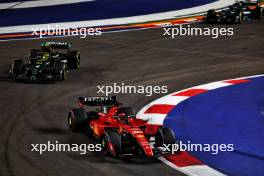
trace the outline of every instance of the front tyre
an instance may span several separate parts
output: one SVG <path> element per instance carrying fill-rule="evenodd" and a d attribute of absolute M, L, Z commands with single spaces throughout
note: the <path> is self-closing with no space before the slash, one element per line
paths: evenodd
<path fill-rule="evenodd" d="M 206 17 L 206 22 L 208 23 L 212 23 L 216 22 L 216 18 L 215 13 L 216 13 L 214 9 L 209 9 L 211 10 L 208 10 Z"/>
<path fill-rule="evenodd" d="M 121 152 L 121 138 L 120 134 L 119 134 L 115 131 L 110 130 L 106 129 L 104 135 L 102 137 L 101 142 L 102 150 L 106 156 L 106 154 L 109 154 L 114 157 L 117 157 Z"/>
<path fill-rule="evenodd" d="M 176 142 L 176 138 L 174 133 L 172 129 L 170 128 L 164 127 L 160 127 L 162 128 L 159 128 L 155 136 L 155 145 L 156 147 L 160 147 L 164 145 L 173 144 L 177 143 Z"/>

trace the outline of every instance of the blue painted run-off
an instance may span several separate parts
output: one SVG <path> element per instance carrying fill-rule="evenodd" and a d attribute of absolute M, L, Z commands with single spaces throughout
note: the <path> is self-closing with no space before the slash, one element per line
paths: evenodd
<path fill-rule="evenodd" d="M 183 9 L 206 4 L 216 1 L 217 0 L 150 0 L 94 0 L 96 1 L 71 4 L 41 7 L 30 8 L 20 9 L 10 9 L 0 10 L 0 27 L 7 26 L 23 25 L 32 24 L 40 24 L 62 22 L 68 22 L 88 20 L 110 19 L 111 18 L 128 17 L 155 13 L 164 12 Z"/>
<path fill-rule="evenodd" d="M 176 136 L 185 143 L 189 142 L 197 144 L 234 144 L 234 152 L 221 152 L 215 155 L 205 152 L 192 152 L 192 154 L 211 166 L 229 175 L 242 176 L 259 176 L 264 175 L 264 77 L 260 77 L 258 78 L 252 78 L 250 82 L 222 88 L 216 89 L 200 95 L 190 98 L 176 106 L 168 115 L 165 120 L 165 125 L 166 125 L 174 129 Z"/>
<path fill-rule="evenodd" d="M 1 3 L 5 3 L 16 2 L 22 2 L 18 0 L 1 0 Z M 28 0 L 28 1 L 29 1 L 30 0 Z"/>

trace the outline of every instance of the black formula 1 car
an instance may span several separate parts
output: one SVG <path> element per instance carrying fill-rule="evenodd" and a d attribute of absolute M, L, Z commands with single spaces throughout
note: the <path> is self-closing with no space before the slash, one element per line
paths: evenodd
<path fill-rule="evenodd" d="M 67 42 L 41 42 L 41 49 L 32 49 L 30 50 L 28 58 L 24 60 L 21 59 L 12 61 L 9 73 L 10 78 L 17 81 L 52 81 L 50 82 L 56 81 L 67 80 L 68 70 L 71 69 L 79 69 L 80 65 L 80 51 L 70 51 L 71 43 Z"/>
<path fill-rule="evenodd" d="M 220 10 L 210 9 L 207 13 L 206 21 L 209 23 L 213 23 L 232 24 L 238 24 L 246 22 L 250 22 L 254 19 L 262 19 L 263 17 L 264 10 L 263 9 L 263 2 L 247 2 L 239 1 L 228 7 Z"/>
<path fill-rule="evenodd" d="M 68 122 L 69 128 L 73 131 L 77 131 L 86 133 L 91 138 L 101 143 L 102 150 L 105 154 L 109 154 L 116 157 L 121 156 L 129 155 L 129 156 L 133 155 L 150 157 L 164 155 L 167 153 L 160 149 L 163 145 L 174 144 L 176 143 L 176 139 L 173 130 L 167 127 L 160 125 L 151 125 L 147 123 L 147 121 L 135 118 L 135 112 L 132 107 L 124 107 L 117 101 L 115 96 L 111 97 L 87 97 L 89 98 L 80 97 L 78 103 L 80 107 L 71 109 L 68 114 Z M 86 111 L 85 107 L 100 106 L 100 110 L 94 111 Z M 151 145 L 151 137 L 155 138 L 155 143 Z"/>

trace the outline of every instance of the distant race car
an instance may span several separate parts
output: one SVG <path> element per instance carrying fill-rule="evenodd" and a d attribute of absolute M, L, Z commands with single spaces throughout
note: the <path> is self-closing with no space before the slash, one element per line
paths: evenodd
<path fill-rule="evenodd" d="M 253 18 L 258 19 L 263 19 L 264 17 L 264 0 L 258 0 L 260 1 L 252 2 L 244 3 L 244 4 L 248 10 L 250 10 L 252 14 Z"/>
<path fill-rule="evenodd" d="M 239 1 L 230 6 L 226 8 L 217 10 L 213 9 L 211 9 L 207 12 L 206 21 L 209 23 L 216 23 L 233 24 L 237 24 L 246 22 L 250 22 L 254 19 L 263 19 L 264 13 L 263 6 L 263 2 L 247 2 Z"/>
<path fill-rule="evenodd" d="M 111 97 L 92 97 L 86 98 L 80 97 L 78 103 L 81 108 L 71 109 L 68 114 L 68 122 L 69 128 L 73 131 L 85 132 L 91 138 L 101 143 L 102 149 L 105 154 L 109 154 L 113 156 L 136 155 L 151 157 L 164 154 L 164 152 L 159 148 L 166 144 L 174 144 L 176 141 L 174 133 L 172 129 L 162 126 L 152 125 L 148 125 L 146 120 L 136 119 L 133 108 L 129 107 L 122 107 L 120 102 L 118 103 L 115 96 Z M 90 106 L 101 106 L 101 109 L 96 111 L 90 111 L 86 112 L 85 108 Z M 154 146 L 150 144 L 151 136 L 155 138 Z"/>
<path fill-rule="evenodd" d="M 59 81 L 67 79 L 68 71 L 70 69 L 79 69 L 80 65 L 80 51 L 70 51 L 71 43 L 67 42 L 41 42 L 41 49 L 32 49 L 30 50 L 28 58 L 24 60 L 21 59 L 13 61 L 10 68 L 9 73 L 10 78 L 19 81 L 19 80 L 24 81 Z"/>

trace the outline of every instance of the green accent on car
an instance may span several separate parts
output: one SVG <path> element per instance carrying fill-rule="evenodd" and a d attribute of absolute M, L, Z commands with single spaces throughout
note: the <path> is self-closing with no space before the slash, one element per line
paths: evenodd
<path fill-rule="evenodd" d="M 35 62 L 37 64 L 41 65 L 41 64 L 49 59 L 50 55 L 49 53 L 44 53 L 40 56 L 42 57 L 37 58 Z"/>
<path fill-rule="evenodd" d="M 56 48 L 67 49 L 71 48 L 71 43 L 69 42 L 42 42 L 41 45 L 41 47 L 47 47 Z"/>

